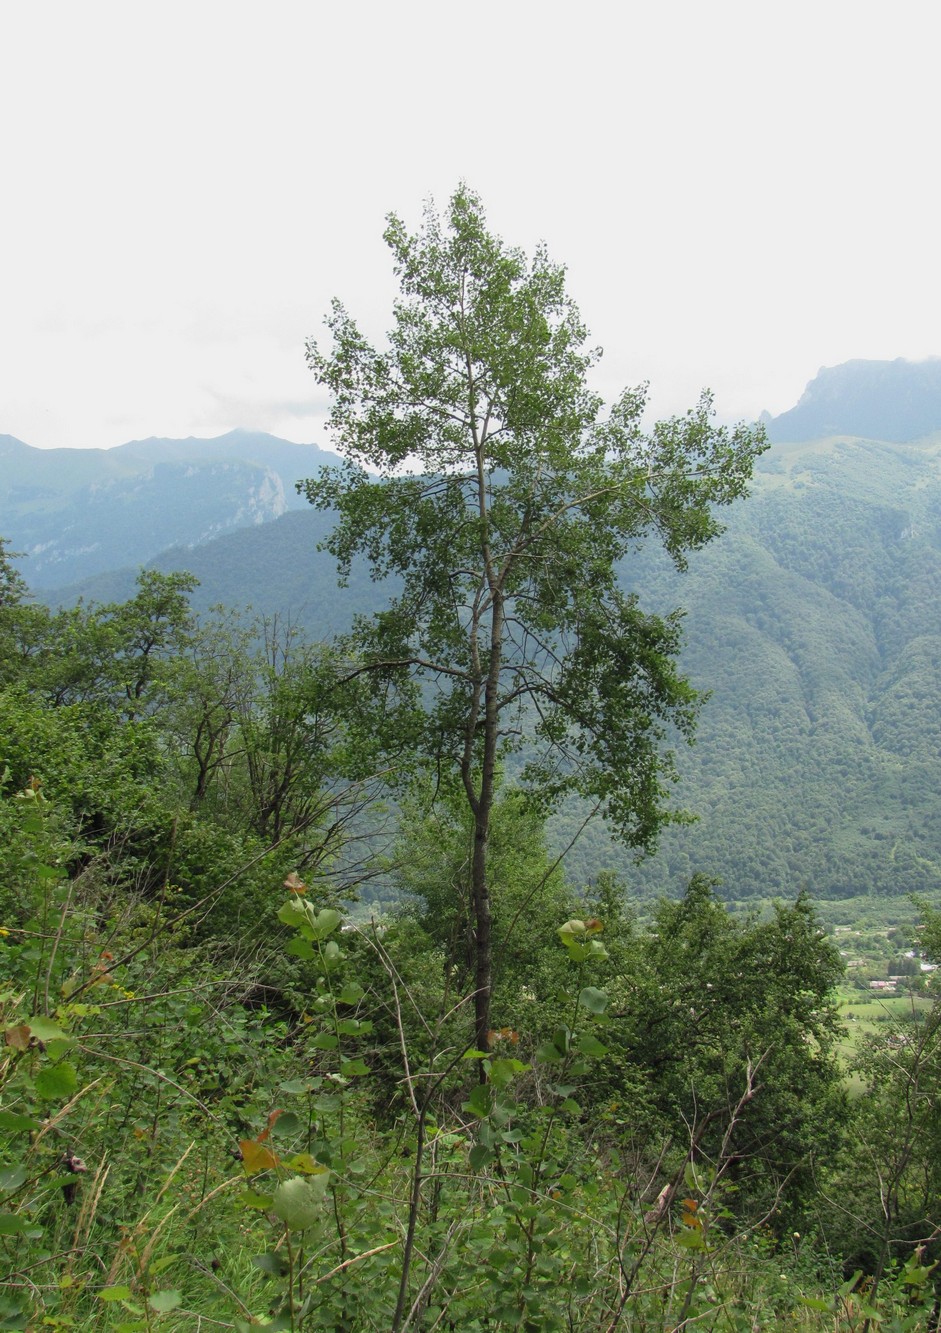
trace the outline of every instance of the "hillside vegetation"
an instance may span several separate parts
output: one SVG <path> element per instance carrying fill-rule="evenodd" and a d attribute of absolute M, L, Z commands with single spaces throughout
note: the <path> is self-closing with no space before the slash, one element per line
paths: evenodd
<path fill-rule="evenodd" d="M 639 923 L 625 907 L 625 885 L 605 876 L 592 890 L 559 872 L 531 806 L 507 787 L 495 809 L 491 869 L 494 916 L 494 1028 L 485 1051 L 468 1046 L 473 969 L 463 923 L 468 825 L 458 806 L 406 804 L 383 864 L 401 905 L 376 924 L 344 918 L 344 904 L 375 864 L 356 834 L 356 812 L 372 798 L 376 699 L 357 689 L 340 693 L 331 654 L 287 629 L 191 616 L 186 579 L 147 575 L 130 603 L 53 614 L 21 600 L 22 589 L 7 563 L 0 605 L 0 832 L 0 1031 L 0 1327 L 190 1331 L 194 1328 L 361 1329 L 754 1329 L 936 1329 L 941 1004 L 928 989 L 918 1020 L 885 1020 L 855 1044 L 854 1100 L 847 1099 L 835 986 L 843 967 L 806 896 L 762 920 L 733 917 L 701 876 Z M 920 942 L 925 957 L 941 957 L 940 918 L 927 912 Z"/>
<path fill-rule="evenodd" d="M 735 898 L 794 892 L 804 885 L 821 898 L 936 891 L 941 881 L 939 722 L 937 706 L 941 676 L 941 449 L 934 439 L 906 446 L 842 439 L 809 446 L 778 446 L 760 463 L 754 497 L 734 514 L 727 535 L 695 563 L 680 590 L 688 611 L 683 663 L 699 687 L 712 691 L 694 750 L 680 757 L 685 791 L 702 820 L 697 829 L 668 835 L 663 846 L 669 873 L 682 878 L 695 868 L 719 875 Z M 680 591 L 664 571 L 637 581 L 677 597 Z M 640 883 L 656 883 L 654 868 L 642 873 Z"/>
<path fill-rule="evenodd" d="M 752 504 L 739 506 L 766 440 L 760 427 L 716 425 L 708 393 L 684 416 L 645 426 L 645 390 L 627 390 L 606 407 L 588 383 L 595 353 L 557 265 L 539 248 L 531 259 L 487 232 L 481 201 L 464 186 L 413 235 L 394 214 L 385 229 L 402 289 L 386 346 L 373 348 L 338 302 L 307 359 L 332 403 L 329 427 L 348 462 L 304 481 L 314 509 L 192 547 L 193 570 L 146 568 L 115 598 L 47 607 L 32 598 L 4 542 L 0 555 L 0 1328 L 150 1330 L 524 1331 L 941 1329 L 941 1005 L 930 964 L 941 957 L 941 911 L 918 899 L 919 925 L 833 940 L 810 893 L 789 891 L 808 867 L 831 894 L 933 887 L 937 450 L 837 440 L 771 455 Z M 895 972 L 883 1022 L 871 1011 L 865 965 L 885 949 Z M 257 544 L 260 616 L 230 608 L 246 591 L 238 554 Z M 708 872 L 718 865 L 739 898 L 787 891 L 763 911 L 732 910 Z M 339 599 L 308 549 L 315 534 L 351 582 Z M 588 807 L 606 820 L 626 850 L 575 837 Z M 615 871 L 666 834 L 664 860 L 628 879 Z M 690 828 L 671 797 L 686 797 L 704 816 Z M 682 606 L 690 607 L 690 635 L 680 664 Z"/>

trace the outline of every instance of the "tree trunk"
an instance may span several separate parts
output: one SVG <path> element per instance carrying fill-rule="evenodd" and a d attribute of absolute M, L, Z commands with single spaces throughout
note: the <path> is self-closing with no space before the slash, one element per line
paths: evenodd
<path fill-rule="evenodd" d="M 488 870 L 488 850 L 490 821 L 495 792 L 499 718 L 498 695 L 503 642 L 504 616 L 502 597 L 498 591 L 493 594 L 489 663 L 485 689 L 484 740 L 480 792 L 475 811 L 475 831 L 472 864 L 472 894 L 475 924 L 476 965 L 475 970 L 475 1046 L 485 1052 L 490 1046 L 492 971 L 492 925 Z M 481 1067 L 481 1080 L 486 1075 Z"/>

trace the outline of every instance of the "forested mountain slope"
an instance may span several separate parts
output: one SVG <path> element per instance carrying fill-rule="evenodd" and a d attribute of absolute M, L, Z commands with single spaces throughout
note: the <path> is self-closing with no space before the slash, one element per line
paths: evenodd
<path fill-rule="evenodd" d="M 174 544 L 191 547 L 233 529 L 261 524 L 305 505 L 293 488 L 296 478 L 336 459 L 313 445 L 293 444 L 262 433 L 237 430 L 215 439 L 147 439 L 109 449 L 35 449 L 10 436 L 0 436 L 0 532 L 15 550 L 28 555 L 28 577 L 34 590 L 49 590 L 128 566 L 135 568 Z"/>
<path fill-rule="evenodd" d="M 685 665 L 698 687 L 711 691 L 694 750 L 681 756 L 683 799 L 703 817 L 697 827 L 668 833 L 659 861 L 631 873 L 646 887 L 699 870 L 721 876 L 733 897 L 787 893 L 805 885 L 821 898 L 934 889 L 941 883 L 941 718 L 941 445 L 936 437 L 912 446 L 843 439 L 803 446 L 776 446 L 762 463 L 753 497 L 735 511 L 727 533 L 682 580 L 649 566 L 626 574 L 640 592 L 646 584 L 661 603 L 688 607 Z"/>
<path fill-rule="evenodd" d="M 773 439 L 790 430 L 794 439 L 831 421 L 844 432 L 867 423 L 883 427 L 888 443 L 844 433 L 797 443 L 778 443 L 760 460 L 752 496 L 731 510 L 726 535 L 693 558 L 689 572 L 677 577 L 662 558 L 641 550 L 623 572 L 646 608 L 686 607 L 684 664 L 694 685 L 712 694 L 701 715 L 696 747 L 681 752 L 677 803 L 701 817 L 694 826 L 667 831 L 659 856 L 637 868 L 596 829 L 582 837 L 568 864 L 575 878 L 589 877 L 610 863 L 621 868 L 636 892 L 676 891 L 695 870 L 719 876 L 730 898 L 792 894 L 804 885 L 822 898 L 936 889 L 941 874 L 941 362 L 856 362 L 820 372 L 796 407 L 769 423 Z M 349 587 L 338 590 L 332 558 L 316 549 L 331 521 L 302 504 L 292 483 L 332 459 L 323 450 L 236 431 L 216 441 L 143 441 L 108 451 L 41 451 L 1 438 L 0 533 L 27 554 L 22 572 L 41 599 L 120 601 L 133 595 L 137 565 L 190 570 L 202 581 L 193 603 L 202 610 L 219 603 L 292 619 L 316 637 L 329 637 L 349 624 L 353 614 L 380 606 L 384 591 L 354 567 Z M 577 818 L 572 810 L 554 826 L 560 846 Z M 927 424 L 937 431 L 909 444 L 896 441 Z"/>
<path fill-rule="evenodd" d="M 728 897 L 791 895 L 804 885 L 821 897 L 932 890 L 941 883 L 941 514 L 941 435 L 905 446 L 840 437 L 822 442 L 775 446 L 759 463 L 753 495 L 731 511 L 726 535 L 694 558 L 686 575 L 674 575 L 664 560 L 640 551 L 623 575 L 648 607 L 686 607 L 684 665 L 696 686 L 712 693 L 701 717 L 696 746 L 679 754 L 683 780 L 676 801 L 701 817 L 694 826 L 667 831 L 660 856 L 637 868 L 597 830 L 584 835 L 569 862 L 574 875 L 593 876 L 603 865 L 619 865 L 636 891 L 676 890 L 697 870 L 721 877 Z M 252 603 L 256 611 L 291 615 L 317 636 L 333 635 L 356 612 L 378 605 L 383 591 L 355 570 L 349 589 L 337 589 L 332 559 L 315 549 L 330 523 L 308 509 L 191 549 L 166 551 L 155 563 L 160 569 L 187 568 L 201 579 L 196 605 Z M 105 600 L 131 595 L 133 572 L 84 584 L 83 593 Z M 556 821 L 556 836 L 562 840 L 575 813 Z"/>

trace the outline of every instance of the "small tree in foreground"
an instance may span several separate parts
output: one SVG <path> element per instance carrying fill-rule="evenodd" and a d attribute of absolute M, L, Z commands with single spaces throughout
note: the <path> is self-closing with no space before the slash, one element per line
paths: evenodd
<path fill-rule="evenodd" d="M 339 523 L 326 544 L 346 574 L 355 556 L 366 555 L 375 578 L 393 576 L 398 590 L 385 611 L 356 623 L 352 644 L 361 668 L 420 685 L 421 714 L 407 736 L 394 738 L 433 771 L 456 775 L 475 824 L 470 887 L 475 953 L 475 1041 L 486 1050 L 493 966 L 488 846 L 501 754 L 526 742 L 522 783 L 546 808 L 572 790 L 591 800 L 628 845 L 645 851 L 670 815 L 665 799 L 674 768 L 663 743 L 670 728 L 690 736 L 698 697 L 676 669 L 680 613 L 652 617 L 619 587 L 619 565 L 647 534 L 656 533 L 677 566 L 720 531 L 712 509 L 743 495 L 764 440 L 760 427 L 715 428 L 707 394 L 690 413 L 643 430 L 644 390 L 627 390 L 607 411 L 587 377 L 600 353 L 586 349 L 587 332 L 564 285 L 564 271 L 539 247 L 531 261 L 488 232 L 478 196 L 461 186 L 442 220 L 431 208 L 414 236 L 392 215 L 385 230 L 402 288 L 386 350 L 372 348 L 339 302 L 328 319 L 333 349 L 308 345 L 308 362 L 333 399 L 330 427 L 347 465 L 300 484 L 315 507 L 336 509 Z"/>

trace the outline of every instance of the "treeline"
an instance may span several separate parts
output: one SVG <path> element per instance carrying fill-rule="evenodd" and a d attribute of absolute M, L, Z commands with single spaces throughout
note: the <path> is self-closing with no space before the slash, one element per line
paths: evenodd
<path fill-rule="evenodd" d="M 377 814 L 378 792 L 388 793 L 389 736 L 408 719 L 363 676 L 338 669 L 337 649 L 310 643 L 288 625 L 192 614 L 188 576 L 144 574 L 131 601 L 54 613 L 30 601 L 10 557 L 0 561 L 0 970 L 0 1255 L 0 1328 L 192 1329 L 196 1327 L 311 1329 L 682 1328 L 936 1328 L 941 1144 L 941 1008 L 860 1049 L 849 1098 L 833 992 L 842 965 L 804 895 L 762 920 L 731 916 L 702 876 L 639 925 L 615 874 L 579 885 L 547 851 L 542 817 L 523 792 L 502 784 L 489 837 L 493 933 L 492 1024 L 485 1050 L 472 1044 L 475 959 L 469 878 L 474 826 L 449 780 L 401 782 L 396 804 Z M 397 905 L 372 922 L 347 906 L 377 876 Z M 925 911 L 924 956 L 941 958 L 941 920 Z"/>

